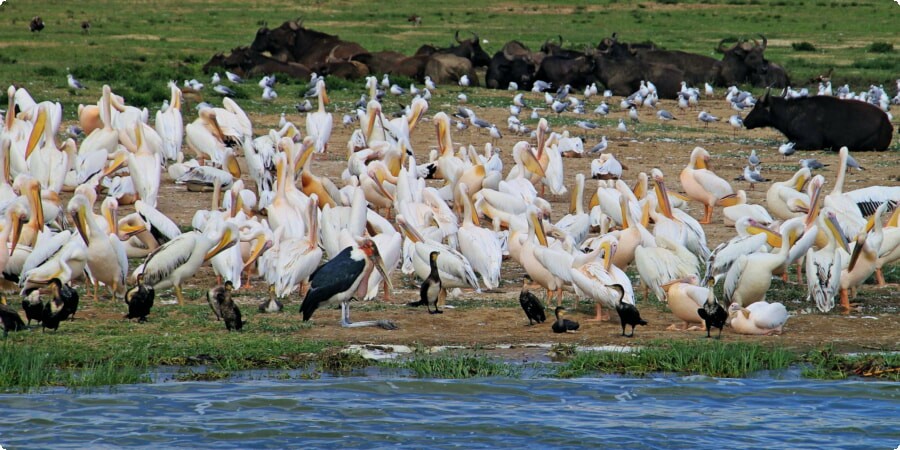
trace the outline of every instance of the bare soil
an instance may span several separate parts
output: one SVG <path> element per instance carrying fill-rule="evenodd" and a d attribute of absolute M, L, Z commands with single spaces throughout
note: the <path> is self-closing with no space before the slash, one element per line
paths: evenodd
<path fill-rule="evenodd" d="M 579 333 L 560 335 L 551 333 L 549 322 L 529 327 L 517 301 L 524 271 L 514 260 L 503 261 L 503 283 L 496 292 L 480 293 L 465 291 L 459 299 L 449 299 L 448 304 L 461 306 L 438 315 L 400 305 L 418 299 L 417 283 L 395 271 L 393 302 L 385 305 L 355 304 L 352 320 L 391 319 L 401 327 L 393 332 L 374 328 L 344 329 L 339 326 L 339 310 L 316 311 L 313 328 L 299 331 L 304 337 L 358 343 L 383 343 L 481 346 L 499 344 L 561 342 L 588 345 L 640 342 L 656 339 L 705 339 L 704 332 L 666 331 L 667 327 L 678 320 L 654 301 L 638 301 L 642 314 L 651 324 L 638 329 L 634 341 L 621 338 L 617 316 L 610 322 L 588 322 L 594 307 L 586 302 L 569 317 L 582 322 Z M 656 167 L 663 170 L 672 189 L 679 190 L 678 177 L 695 145 L 705 147 L 713 156 L 712 169 L 729 181 L 741 173 L 751 149 L 756 149 L 763 163 L 763 176 L 778 181 L 786 179 L 797 169 L 798 159 L 815 157 L 829 166 L 822 172 L 827 179 L 826 190 L 834 181 L 838 155 L 828 152 L 799 152 L 785 160 L 776 151 L 783 138 L 776 130 L 735 130 L 726 122 L 733 112 L 720 96 L 701 100 L 701 107 L 722 120 L 705 128 L 696 118 L 699 110 L 680 111 L 674 101 L 661 101 L 659 107 L 670 110 L 678 119 L 661 128 L 653 110 L 641 109 L 641 125 L 628 122 L 630 130 L 626 135 L 615 131 L 615 119 L 628 116 L 618 108 L 620 97 L 608 101 L 613 111 L 605 122 L 591 112 L 581 118 L 605 124 L 590 133 L 573 126 L 559 127 L 554 117 L 547 117 L 554 132 L 567 128 L 573 135 L 584 136 L 587 149 L 606 134 L 610 142 L 609 150 L 628 167 L 623 178 L 633 183 L 638 173 Z M 866 285 L 861 289 L 862 309 L 852 315 L 803 313 L 811 307 L 802 297 L 786 304 L 793 314 L 782 336 L 767 337 L 739 336 L 726 329 L 722 338 L 781 343 L 790 347 L 809 348 L 831 343 L 845 350 L 900 349 L 900 296 L 894 287 L 880 289 Z M 849 174 L 846 190 L 873 185 L 897 185 L 900 168 L 896 151 L 859 153 L 854 156 L 866 170 Z M 159 199 L 160 209 L 180 224 L 189 224 L 195 210 L 210 208 L 210 193 L 193 193 L 165 179 Z M 335 111 L 335 127 L 328 153 L 316 156 L 311 169 L 318 175 L 328 175 L 340 185 L 340 174 L 346 164 L 346 143 L 353 128 L 340 126 L 340 116 L 348 111 Z M 422 123 L 412 138 L 417 160 L 423 161 L 436 141 L 431 123 Z M 717 207 L 714 224 L 705 226 L 710 248 L 731 237 L 735 231 L 721 224 L 721 212 Z M 490 138 L 485 131 L 472 128 L 453 134 L 454 144 L 472 144 L 480 149 Z M 564 158 L 567 187 L 579 172 L 589 175 L 591 158 Z M 513 164 L 510 150 L 518 140 L 529 139 L 506 132 L 496 145 L 503 149 L 504 174 Z M 505 128 L 507 108 L 482 108 L 471 106 L 480 116 Z M 208 265 L 185 286 L 204 290 L 216 283 Z M 238 302 L 257 304 L 266 294 L 258 280 L 250 291 L 241 290 Z M 764 204 L 767 182 L 750 191 L 746 182 L 735 182 L 735 189 L 746 189 L 750 202 Z M 252 115 L 257 136 L 275 126 L 278 116 Z M 287 300 L 283 321 L 299 321 L 298 309 L 301 299 L 296 294 Z M 549 196 L 556 220 L 567 212 L 568 196 Z M 432 104 L 428 116 L 440 111 L 455 112 L 456 104 Z M 302 131 L 305 118 L 298 114 L 287 115 Z M 528 93 L 531 104 L 543 107 L 543 97 Z M 703 208 L 695 204 L 690 213 L 699 218 Z M 591 111 L 601 99 L 589 99 L 587 110 Z M 165 299 L 172 297 L 171 291 L 157 293 Z M 805 298 L 805 287 L 798 287 L 797 291 Z M 776 281 L 772 289 L 784 288 Z M 572 298 L 566 297 L 566 305 L 571 306 Z M 589 182 L 585 190 L 589 193 L 593 185 Z M 186 113 L 187 121 L 196 116 Z"/>

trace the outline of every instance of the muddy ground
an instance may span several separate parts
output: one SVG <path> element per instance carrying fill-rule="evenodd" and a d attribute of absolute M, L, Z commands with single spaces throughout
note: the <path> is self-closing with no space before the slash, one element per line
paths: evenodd
<path fill-rule="evenodd" d="M 595 345 L 624 342 L 617 322 L 587 322 L 594 308 L 586 301 L 569 317 L 581 322 L 581 330 L 576 334 L 554 335 L 548 323 L 529 327 L 517 302 L 523 271 L 515 261 L 505 260 L 503 266 L 503 283 L 496 292 L 464 292 L 459 299 L 451 299 L 443 315 L 429 315 L 422 309 L 410 309 L 401 304 L 418 299 L 418 284 L 395 271 L 393 303 L 360 305 L 353 309 L 353 320 L 384 318 L 394 320 L 401 328 L 391 331 L 370 328 L 342 329 L 339 325 L 339 310 L 316 311 L 313 328 L 297 332 L 304 337 L 359 343 L 377 343 L 486 345 L 508 343 L 562 342 Z M 661 126 L 653 110 L 641 109 L 641 124 L 628 123 L 629 133 L 616 132 L 616 119 L 628 116 L 619 107 L 620 97 L 609 100 L 612 111 L 606 121 L 591 113 L 578 117 L 604 124 L 590 133 L 571 125 L 562 127 L 556 117 L 547 117 L 554 132 L 569 129 L 572 134 L 584 137 L 588 149 L 604 135 L 610 140 L 609 151 L 628 167 L 623 177 L 631 184 L 639 172 L 657 167 L 663 170 L 672 189 L 679 190 L 678 176 L 695 145 L 705 147 L 713 156 L 712 169 L 729 181 L 740 174 L 751 149 L 756 149 L 763 163 L 763 176 L 778 181 L 786 179 L 796 170 L 799 158 L 814 157 L 831 166 L 820 172 L 827 178 L 826 191 L 834 182 L 838 155 L 825 152 L 799 152 L 784 160 L 776 151 L 783 138 L 775 130 L 734 130 L 726 121 L 733 112 L 723 98 L 721 90 L 715 98 L 703 98 L 699 106 L 722 119 L 706 128 L 697 120 L 698 110 L 680 111 L 674 101 L 662 100 L 659 106 L 672 112 L 678 119 Z M 794 347 L 807 348 L 830 342 L 847 350 L 894 349 L 900 348 L 900 296 L 894 287 L 882 289 L 864 286 L 862 308 L 850 316 L 809 312 L 811 305 L 804 301 L 806 286 L 796 287 L 774 282 L 772 290 L 781 290 L 793 300 L 785 303 L 794 314 L 781 337 L 740 337 L 725 329 L 725 338 L 777 342 Z M 896 151 L 860 153 L 854 155 L 866 170 L 849 175 L 847 190 L 872 185 L 897 185 L 900 167 Z M 180 224 L 187 225 L 196 210 L 209 208 L 211 193 L 192 193 L 166 179 L 159 198 L 160 209 Z M 706 333 L 666 330 L 678 320 L 653 300 L 638 303 L 649 325 L 638 329 L 635 343 L 655 339 L 698 339 Z M 329 153 L 316 156 L 312 168 L 317 175 L 328 175 L 340 185 L 340 174 L 346 163 L 346 143 L 353 128 L 339 125 L 345 110 L 337 110 Z M 424 123 L 416 131 L 412 139 L 418 161 L 424 160 L 436 141 L 432 124 Z M 710 248 L 731 237 L 734 231 L 721 224 L 721 211 L 717 208 L 713 224 L 705 227 Z M 452 133 L 455 144 L 474 144 L 478 149 L 491 139 L 485 130 L 470 129 Z M 589 175 L 591 158 L 564 158 L 566 185 L 571 187 L 576 173 Z M 504 129 L 509 112 L 505 107 L 483 108 L 470 105 L 481 116 Z M 521 137 L 503 130 L 504 137 L 495 144 L 501 148 L 505 174 L 513 164 L 510 149 Z M 239 292 L 239 303 L 255 304 L 266 295 L 261 283 L 256 281 L 252 290 Z M 256 136 L 277 125 L 278 116 L 251 115 Z M 185 286 L 204 290 L 215 283 L 208 265 Z M 735 189 L 746 189 L 751 203 L 763 203 L 768 182 L 750 191 L 747 182 L 734 182 Z M 301 299 L 296 294 L 287 300 L 284 321 L 299 321 L 298 309 Z M 568 196 L 548 196 L 554 208 L 554 221 L 567 212 Z M 439 111 L 455 112 L 457 104 L 432 102 L 428 117 Z M 304 130 L 304 116 L 293 113 L 286 116 Z M 543 96 L 527 93 L 528 100 L 535 105 L 543 106 Z M 600 101 L 596 96 L 588 101 L 586 110 L 591 112 Z M 694 203 L 689 212 L 699 219 L 702 207 Z M 172 299 L 170 290 L 159 293 L 163 300 Z M 587 181 L 586 202 L 594 183 Z M 568 124 L 577 117 L 567 112 Z M 571 307 L 572 297 L 566 296 L 566 304 Z M 186 122 L 197 116 L 188 112 Z M 522 120 L 533 127 L 536 120 Z"/>

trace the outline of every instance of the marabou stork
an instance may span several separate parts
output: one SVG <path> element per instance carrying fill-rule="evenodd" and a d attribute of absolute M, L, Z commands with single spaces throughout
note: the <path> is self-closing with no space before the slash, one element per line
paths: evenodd
<path fill-rule="evenodd" d="M 300 307 L 300 311 L 303 315 L 303 321 L 307 321 L 320 306 L 333 302 L 341 302 L 341 326 L 346 327 L 357 327 L 376 326 L 386 329 L 397 329 L 396 325 L 388 320 L 367 321 L 352 323 L 349 316 L 349 303 L 352 299 L 364 297 L 368 286 L 368 280 L 374 268 L 378 270 L 387 284 L 387 294 L 393 287 L 375 242 L 368 238 L 356 238 L 357 248 L 351 246 L 343 249 L 338 255 L 316 270 L 310 277 L 310 288 Z"/>

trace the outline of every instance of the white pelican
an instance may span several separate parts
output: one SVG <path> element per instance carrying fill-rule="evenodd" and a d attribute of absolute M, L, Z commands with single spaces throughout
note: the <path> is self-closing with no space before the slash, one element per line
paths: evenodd
<path fill-rule="evenodd" d="M 520 263 L 532 280 L 546 289 L 546 299 L 549 303 L 552 292 L 557 294 L 557 305 L 561 305 L 562 297 L 562 290 L 566 285 L 565 280 L 558 277 L 543 264 L 536 256 L 535 249 L 539 247 L 548 247 L 548 242 L 544 232 L 543 223 L 534 207 L 530 207 L 527 213 L 528 221 L 528 236 L 521 236 L 518 232 L 510 235 L 510 254 Z M 518 250 L 513 249 L 518 246 Z"/>
<path fill-rule="evenodd" d="M 712 277 L 715 285 L 725 276 L 732 265 L 740 256 L 763 251 L 768 252 L 770 248 L 767 244 L 769 233 L 746 216 L 737 220 L 735 227 L 739 234 L 716 247 L 712 252 L 707 262 L 704 283 Z"/>
<path fill-rule="evenodd" d="M 309 200 L 306 210 L 308 226 L 306 236 L 296 237 L 285 235 L 284 228 L 275 229 L 274 247 L 266 254 L 269 262 L 266 266 L 266 276 L 275 287 L 277 297 L 283 298 L 294 292 L 298 286 L 308 281 L 309 277 L 316 269 L 322 260 L 323 252 L 318 245 L 318 211 L 314 194 Z"/>
<path fill-rule="evenodd" d="M 184 126 L 181 108 L 182 93 L 174 82 L 169 82 L 171 97 L 168 107 L 160 109 L 156 114 L 155 129 L 163 141 L 163 155 L 166 160 L 175 160 L 181 149 L 184 133 Z"/>
<path fill-rule="evenodd" d="M 781 182 L 776 182 L 772 183 L 766 194 L 766 205 L 767 209 L 776 219 L 785 220 L 795 217 L 799 217 L 805 214 L 804 208 L 808 206 L 810 199 L 807 194 L 803 192 L 803 188 L 810 179 L 811 175 L 810 170 L 806 168 L 801 168 L 788 180 Z"/>
<path fill-rule="evenodd" d="M 162 154 L 151 149 L 144 137 L 144 130 L 145 124 L 137 122 L 134 127 L 135 139 L 133 143 L 125 136 L 121 136 L 122 142 L 127 142 L 126 146 L 130 151 L 127 157 L 129 172 L 134 183 L 136 191 L 140 199 L 150 206 L 156 206 L 161 174 Z"/>
<path fill-rule="evenodd" d="M 711 296 L 714 299 L 713 287 L 711 283 L 708 287 L 698 286 L 699 278 L 692 274 L 691 276 L 684 279 L 676 280 L 664 286 L 666 292 L 667 304 L 669 308 L 676 317 L 684 322 L 683 331 L 692 330 L 701 330 L 705 329 L 704 322 L 698 312 L 704 305 Z M 667 330 L 678 330 L 677 326 L 673 324 Z M 700 326 L 690 324 L 701 324 Z"/>
<path fill-rule="evenodd" d="M 492 231 L 479 226 L 478 218 L 468 194 L 466 184 L 460 184 L 458 188 L 464 211 L 462 222 L 457 232 L 460 252 L 469 260 L 474 271 L 480 275 L 487 290 L 491 290 L 499 287 L 502 256 L 502 249 L 496 233 Z"/>
<path fill-rule="evenodd" d="M 39 106 L 37 117 L 26 147 L 25 156 L 30 174 L 41 183 L 43 187 L 57 193 L 61 192 L 66 175 L 74 163 L 76 154 L 75 141 L 68 138 L 61 149 L 57 146 L 55 138 L 56 131 L 48 122 L 48 113 L 45 107 Z M 38 148 L 38 143 L 43 139 L 43 144 Z"/>
<path fill-rule="evenodd" d="M 185 142 L 190 149 L 194 150 L 198 158 L 202 161 L 211 160 L 216 164 L 221 165 L 224 160 L 226 146 L 224 142 L 227 139 L 217 120 L 216 112 L 211 108 L 202 108 L 199 112 L 199 117 L 191 123 L 185 126 Z"/>
<path fill-rule="evenodd" d="M 651 208 L 649 212 L 655 223 L 653 233 L 655 237 L 665 236 L 672 241 L 683 245 L 692 252 L 702 261 L 707 261 L 710 251 L 707 246 L 706 236 L 703 227 L 693 217 L 681 210 L 672 208 L 662 172 L 655 167 L 651 172 L 654 179 L 656 196 L 648 199 Z M 658 205 L 660 213 L 657 213 L 654 204 Z"/>
<path fill-rule="evenodd" d="M 706 150 L 700 147 L 695 147 L 691 154 L 690 161 L 680 175 L 680 179 L 682 186 L 689 197 L 703 204 L 705 209 L 704 217 L 699 223 L 704 224 L 711 223 L 714 205 L 718 204 L 722 199 L 734 193 L 733 189 L 729 183 L 708 169 L 708 164 L 710 156 Z"/>
<path fill-rule="evenodd" d="M 844 313 L 849 313 L 852 306 L 849 301 L 849 296 L 855 296 L 857 287 L 863 283 L 875 272 L 880 248 L 883 240 L 883 215 L 889 205 L 886 201 L 878 207 L 873 218 L 871 231 L 863 230 L 856 236 L 856 243 L 846 265 L 841 272 L 840 282 L 841 306 Z M 838 223 L 840 219 L 838 215 Z"/>
<path fill-rule="evenodd" d="M 886 264 L 890 264 L 900 259 L 900 227 L 898 227 L 898 219 L 900 219 L 900 208 L 896 208 L 885 225 L 883 232 L 883 240 L 879 252 L 879 256 L 876 265 L 876 281 L 879 287 L 883 287 L 887 285 L 882 272 L 882 267 Z"/>
<path fill-rule="evenodd" d="M 589 262 L 579 267 L 570 269 L 572 281 L 577 288 L 586 296 L 594 300 L 596 313 L 592 321 L 609 320 L 609 314 L 603 315 L 602 310 L 603 306 L 614 310 L 620 299 L 626 303 L 635 304 L 633 288 L 629 278 L 622 270 L 612 264 L 612 259 L 617 247 L 617 241 L 608 239 L 603 241 L 600 245 L 604 252 L 602 261 L 595 261 Z M 624 297 L 622 292 L 613 286 L 619 285 L 624 292 Z"/>
<path fill-rule="evenodd" d="M 866 221 L 865 217 L 871 215 L 881 204 L 886 203 L 896 206 L 900 201 L 900 186 L 872 186 L 844 193 L 844 188 L 849 156 L 849 152 L 846 147 L 842 147 L 839 152 L 840 160 L 837 177 L 832 192 L 824 199 L 824 205 L 832 208 L 836 215 L 844 233 L 848 236 L 854 236 L 863 231 L 866 226 Z"/>
<path fill-rule="evenodd" d="M 729 312 L 734 315 L 730 322 L 732 328 L 739 334 L 760 335 L 767 335 L 780 334 L 789 316 L 786 309 L 783 304 L 779 303 L 757 302 L 744 308 L 738 303 L 731 304 L 729 308 Z"/>
<path fill-rule="evenodd" d="M 28 254 L 21 267 L 20 282 L 25 290 L 45 285 L 55 277 L 63 282 L 68 282 L 83 276 L 86 267 L 88 256 L 87 248 L 82 240 L 75 238 L 72 232 L 67 229 L 54 235 L 41 240 L 39 244 Z"/>
<path fill-rule="evenodd" d="M 755 253 L 739 257 L 731 267 L 726 275 L 724 293 L 726 300 L 730 303 L 737 303 L 743 306 L 764 300 L 771 283 L 772 274 L 783 266 L 787 260 L 791 245 L 793 244 L 792 239 L 786 237 L 782 239 L 780 250 L 775 253 Z M 783 230 L 788 236 L 793 235 L 798 236 L 803 230 L 804 226 L 802 221 L 790 223 L 787 230 Z"/>
<path fill-rule="evenodd" d="M 92 276 L 94 287 L 94 300 L 97 300 L 98 283 L 102 282 L 107 286 L 116 299 L 124 299 L 127 288 L 126 279 L 128 271 L 128 263 L 124 248 L 115 229 L 104 232 L 91 211 L 88 199 L 82 195 L 75 195 L 69 202 L 68 208 L 72 215 L 77 229 L 87 246 L 88 257 L 87 263 Z M 114 217 L 111 225 L 117 228 L 117 222 Z"/>
<path fill-rule="evenodd" d="M 103 93 L 100 101 L 99 114 L 102 124 L 102 128 L 94 129 L 85 139 L 81 144 L 79 148 L 79 154 L 100 150 L 105 150 L 108 152 L 112 152 L 116 150 L 118 144 L 119 138 L 117 131 L 112 127 L 111 106 L 111 98 L 112 94 L 108 85 L 103 85 Z"/>
<path fill-rule="evenodd" d="M 820 212 L 818 219 L 819 227 L 824 231 L 827 238 L 826 246 L 818 250 L 811 248 L 807 251 L 805 263 L 808 289 L 807 301 L 814 300 L 816 307 L 823 312 L 829 312 L 834 306 L 834 299 L 840 288 L 840 281 L 842 265 L 842 252 L 838 251 L 839 246 L 849 255 L 846 239 L 843 235 L 834 213 L 827 207 Z"/>
<path fill-rule="evenodd" d="M 757 222 L 767 226 L 775 222 L 766 208 L 760 205 L 747 203 L 747 198 L 745 190 L 738 190 L 735 196 L 735 201 L 732 205 L 729 199 L 723 199 L 723 204 L 729 204 L 722 209 L 724 224 L 727 226 L 734 226 L 737 221 L 743 217 L 749 217 Z"/>
<path fill-rule="evenodd" d="M 480 293 L 480 287 L 476 276 L 468 259 L 457 251 L 441 243 L 426 239 L 416 230 L 410 226 L 402 215 L 397 215 L 396 222 L 412 244 L 412 261 L 416 275 L 422 279 L 427 278 L 430 271 L 430 252 L 435 251 L 440 253 L 437 261 L 443 289 L 458 287 L 456 288 L 471 287 Z"/>
<path fill-rule="evenodd" d="M 576 175 L 574 190 L 571 195 L 569 213 L 561 218 L 554 226 L 555 229 L 563 232 L 567 235 L 571 236 L 576 246 L 580 245 L 586 238 L 590 229 L 590 219 L 588 214 L 584 213 L 583 202 L 584 183 L 585 177 L 580 173 Z"/>
<path fill-rule="evenodd" d="M 652 243 L 646 243 L 636 248 L 634 260 L 645 290 L 645 299 L 647 287 L 652 289 L 658 301 L 666 301 L 665 292 L 661 286 L 674 280 L 681 279 L 691 275 L 699 275 L 699 261 L 693 253 L 683 246 L 664 237 L 665 236 L 655 237 L 655 247 Z"/>
<path fill-rule="evenodd" d="M 135 269 L 133 276 L 136 280 L 138 276 L 143 277 L 143 282 L 158 290 L 170 287 L 174 287 L 179 304 L 183 304 L 184 300 L 181 287 L 183 281 L 193 276 L 203 263 L 222 251 L 235 244 L 238 237 L 238 230 L 234 224 L 228 223 L 217 236 L 212 239 L 197 231 L 182 234 L 158 248 L 147 257 L 142 265 Z"/>
<path fill-rule="evenodd" d="M 308 113 L 306 123 L 307 135 L 314 139 L 316 153 L 322 153 L 327 149 L 327 145 L 331 135 L 333 120 L 332 113 L 326 112 L 325 107 L 329 102 L 324 80 L 321 79 L 316 82 L 316 88 L 318 99 L 318 109 L 316 112 Z"/>

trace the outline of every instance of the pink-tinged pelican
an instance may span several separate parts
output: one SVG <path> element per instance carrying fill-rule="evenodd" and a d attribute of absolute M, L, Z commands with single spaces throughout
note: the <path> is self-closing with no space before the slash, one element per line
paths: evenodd
<path fill-rule="evenodd" d="M 157 198 L 160 185 L 161 171 L 161 154 L 150 147 L 144 137 L 144 129 L 146 125 L 137 121 L 134 126 L 135 141 L 131 142 L 123 131 L 121 138 L 130 152 L 127 156 L 127 160 L 129 171 L 139 198 L 148 205 L 155 207 L 157 203 Z"/>
<path fill-rule="evenodd" d="M 370 238 L 355 238 L 357 246 L 350 246 L 341 251 L 337 256 L 315 271 L 310 278 L 310 288 L 303 301 L 300 308 L 304 321 L 308 321 L 318 308 L 333 302 L 341 302 L 341 326 L 346 327 L 356 327 L 377 326 L 388 330 L 397 328 L 393 322 L 386 320 L 350 322 L 349 303 L 352 299 L 363 298 L 366 293 L 369 277 L 374 270 L 378 270 L 387 281 L 388 289 L 392 289 L 391 283 L 376 245 Z"/>
<path fill-rule="evenodd" d="M 216 236 L 208 237 L 197 231 L 182 234 L 158 248 L 147 257 L 142 265 L 135 269 L 133 277 L 144 274 L 143 280 L 145 284 L 153 286 L 155 290 L 173 287 L 179 304 L 183 304 L 184 300 L 181 286 L 184 281 L 194 275 L 203 263 L 207 261 L 217 254 L 237 243 L 238 233 L 237 227 L 229 222 Z"/>
<path fill-rule="evenodd" d="M 100 150 L 105 150 L 110 153 L 116 150 L 118 144 L 119 138 L 117 131 L 112 127 L 111 108 L 110 102 L 112 93 L 108 85 L 103 85 L 103 93 L 100 102 L 99 114 L 102 123 L 102 127 L 94 129 L 85 139 L 81 144 L 79 148 L 79 154 Z"/>
<path fill-rule="evenodd" d="M 784 236 L 781 240 L 780 250 L 775 253 L 755 253 L 739 257 L 731 267 L 726 275 L 724 290 L 725 299 L 729 303 L 737 303 L 742 306 L 747 305 L 764 300 L 771 283 L 771 279 L 774 273 L 785 264 L 788 259 L 790 249 L 793 242 L 791 236 L 799 236 L 805 226 L 801 220 L 789 224 L 782 232 Z"/>
<path fill-rule="evenodd" d="M 292 236 L 286 233 L 284 227 L 280 227 L 275 230 L 274 247 L 265 255 L 266 259 L 265 269 L 267 281 L 275 286 L 275 291 L 278 298 L 286 297 L 295 291 L 298 287 L 307 282 L 322 260 L 323 252 L 318 245 L 318 210 L 316 206 L 317 200 L 315 194 L 309 198 L 305 213 L 308 224 L 306 236 Z M 296 220 L 300 220 L 299 216 Z"/>
<path fill-rule="evenodd" d="M 602 310 L 603 306 L 614 311 L 620 299 L 626 303 L 634 305 L 635 301 L 633 287 L 627 275 L 620 269 L 612 264 L 612 259 L 616 251 L 618 244 L 614 239 L 605 239 L 600 245 L 604 252 L 602 261 L 593 261 L 576 268 L 570 270 L 573 283 L 584 295 L 594 300 L 595 304 L 595 316 L 592 321 L 609 320 L 609 313 L 603 314 Z M 614 287 L 614 285 L 621 285 L 622 291 Z"/>
<path fill-rule="evenodd" d="M 470 262 L 474 271 L 480 274 L 487 291 L 499 287 L 502 257 L 502 250 L 500 242 L 495 232 L 479 226 L 478 218 L 470 200 L 465 184 L 460 184 L 458 188 L 464 211 L 462 223 L 457 232 L 460 251 Z"/>
<path fill-rule="evenodd" d="M 772 183 L 766 194 L 766 207 L 773 217 L 780 220 L 786 220 L 795 217 L 799 217 L 805 214 L 809 204 L 810 200 L 809 196 L 802 190 L 812 176 L 808 168 L 801 168 L 789 179 L 785 181 Z"/>
<path fill-rule="evenodd" d="M 128 263 L 124 247 L 119 239 L 116 228 L 105 232 L 99 224 L 90 209 L 89 202 L 85 196 L 76 194 L 69 202 L 68 208 L 72 215 L 77 229 L 87 246 L 88 257 L 87 262 L 93 279 L 94 289 L 94 300 L 97 300 L 98 283 L 104 283 L 116 299 L 124 299 L 127 288 L 126 279 L 128 271 Z M 117 228 L 117 219 L 112 216 L 110 225 Z"/>
<path fill-rule="evenodd" d="M 329 104 L 329 101 L 324 80 L 321 79 L 317 81 L 316 88 L 318 100 L 318 110 L 307 115 L 306 125 L 307 135 L 314 139 L 315 153 L 323 153 L 326 149 L 331 136 L 333 121 L 332 114 L 325 110 L 325 106 Z"/>
<path fill-rule="evenodd" d="M 704 321 L 699 314 L 699 310 L 702 309 L 708 298 L 713 295 L 713 287 L 711 283 L 708 287 L 698 286 L 699 279 L 695 274 L 691 276 L 668 283 L 662 286 L 666 291 L 667 305 L 676 317 L 685 323 L 680 330 L 685 331 L 692 330 L 702 330 Z M 680 329 L 674 324 L 666 328 L 670 330 L 678 330 Z"/>
<path fill-rule="evenodd" d="M 766 335 L 781 334 L 784 326 L 789 317 L 788 312 L 782 303 L 769 303 L 762 301 L 751 304 L 746 307 L 742 307 L 737 303 L 732 303 L 729 308 L 729 313 L 733 315 L 730 322 L 732 329 L 739 334 L 758 335 Z"/>
<path fill-rule="evenodd" d="M 863 283 L 875 272 L 880 248 L 884 238 L 883 227 L 883 216 L 889 204 L 885 202 L 881 204 L 876 211 L 870 226 L 866 225 L 856 238 L 856 243 L 841 273 L 840 282 L 840 296 L 841 306 L 844 313 L 849 313 L 852 307 L 849 301 L 850 296 L 855 297 L 857 287 Z"/>
<path fill-rule="evenodd" d="M 704 217 L 699 223 L 704 224 L 711 223 L 714 205 L 718 204 L 722 199 L 733 194 L 733 189 L 729 183 L 712 172 L 708 167 L 710 156 L 706 150 L 700 147 L 695 147 L 691 154 L 689 163 L 681 173 L 680 178 L 682 186 L 689 197 L 703 204 L 705 209 Z"/>

